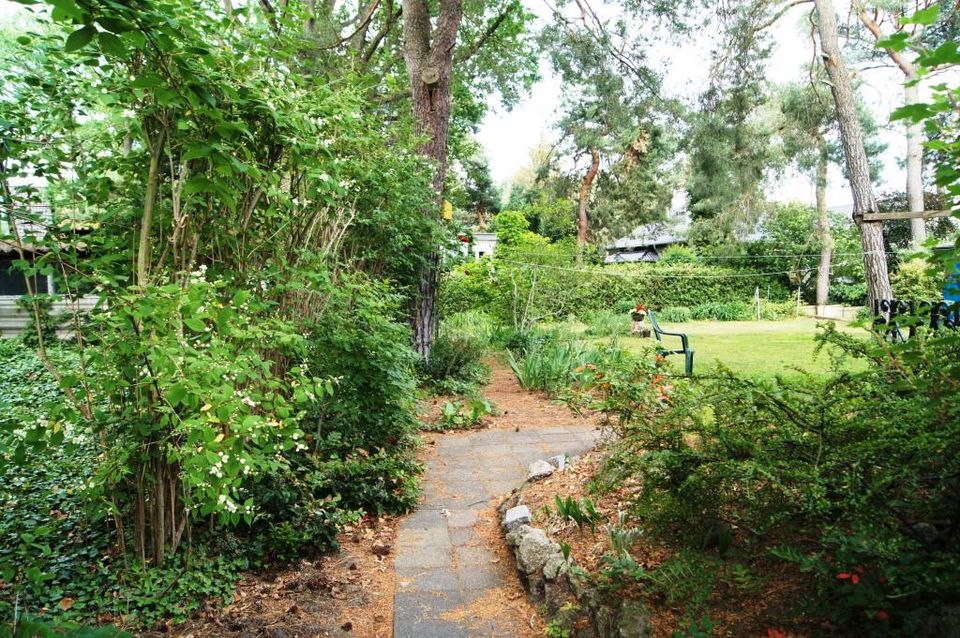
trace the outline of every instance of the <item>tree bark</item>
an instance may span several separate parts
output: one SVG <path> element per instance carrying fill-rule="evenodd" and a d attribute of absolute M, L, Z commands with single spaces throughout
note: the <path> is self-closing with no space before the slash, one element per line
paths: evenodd
<path fill-rule="evenodd" d="M 907 176 L 906 193 L 910 212 L 924 212 L 924 200 L 922 170 L 923 153 L 922 148 L 922 129 L 919 123 L 908 122 L 906 130 L 907 153 L 906 170 Z M 927 236 L 925 222 L 921 217 L 911 219 L 911 235 L 913 246 L 916 250 L 921 247 Z M 905 104 L 909 105 L 919 103 L 919 86 L 910 82 L 916 78 L 915 71 L 913 77 L 906 76 L 907 83 L 904 89 Z"/>
<path fill-rule="evenodd" d="M 591 164 L 589 169 L 582 182 L 579 194 L 577 232 L 577 236 L 578 244 L 582 247 L 587 242 L 589 226 L 589 222 L 587 214 L 587 210 L 591 188 L 600 167 L 600 156 L 598 150 L 591 148 Z"/>
<path fill-rule="evenodd" d="M 831 0 L 815 0 L 822 56 L 830 81 L 853 198 L 854 209 L 853 216 L 860 229 L 869 306 L 879 299 L 887 299 L 892 297 L 881 222 L 863 222 L 863 214 L 877 211 L 877 203 L 873 192 L 860 122 L 856 110 L 856 104 L 851 81 L 840 54 L 835 13 Z"/>
<path fill-rule="evenodd" d="M 428 0 L 402 0 L 404 57 L 411 86 L 415 133 L 424 138 L 418 152 L 433 161 L 434 169 L 432 183 L 434 194 L 433 206 L 424 213 L 433 216 L 439 215 L 443 198 L 443 187 L 447 166 L 447 146 L 451 108 L 451 80 L 453 55 L 462 14 L 461 0 L 440 0 L 440 13 L 435 30 L 432 28 Z M 439 252 L 434 252 L 426 257 L 411 315 L 414 349 L 428 360 L 439 322 L 437 299 Z"/>
<path fill-rule="evenodd" d="M 816 169 L 816 181 L 815 185 L 818 220 L 818 231 L 820 242 L 820 263 L 818 269 L 816 289 L 816 296 L 817 314 L 823 314 L 822 308 L 828 303 L 833 242 L 829 224 L 828 213 L 826 203 L 826 191 L 829 159 L 827 150 L 824 140 L 818 138 L 819 152 Z"/>
<path fill-rule="evenodd" d="M 146 190 L 139 234 L 138 248 L 136 262 L 136 283 L 140 286 L 146 286 L 148 282 L 150 264 L 152 219 L 159 182 L 159 165 L 163 142 L 163 135 L 161 134 L 155 143 L 156 147 L 150 149 L 151 151 Z"/>
<path fill-rule="evenodd" d="M 924 212 L 924 205 L 922 171 L 922 129 L 920 124 L 907 122 L 906 131 L 907 158 L 906 167 L 907 177 L 906 190 L 909 209 L 912 212 Z M 915 104 L 920 101 L 917 70 L 913 63 L 895 49 L 886 49 L 888 55 L 905 77 L 904 96 L 905 105 Z M 919 248 L 926 238 L 926 227 L 923 218 L 911 219 L 911 237 L 914 248 Z M 878 42 L 884 35 L 873 17 L 864 9 L 860 9 L 858 13 L 860 20 Z"/>

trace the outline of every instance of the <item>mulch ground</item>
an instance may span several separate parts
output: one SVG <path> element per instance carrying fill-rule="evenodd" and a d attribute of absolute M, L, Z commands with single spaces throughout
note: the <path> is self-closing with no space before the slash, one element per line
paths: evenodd
<path fill-rule="evenodd" d="M 391 555 L 382 556 L 383 547 L 391 547 L 396 528 L 394 518 L 367 520 L 360 525 L 346 529 L 340 536 L 342 549 L 339 553 L 300 563 L 281 570 L 249 574 L 240 581 L 230 604 L 220 609 L 206 608 L 193 619 L 176 627 L 163 627 L 149 636 L 171 635 L 183 638 L 204 638 L 226 636 L 241 638 L 271 638 L 344 637 L 389 638 L 392 634 L 393 597 L 395 588 Z"/>

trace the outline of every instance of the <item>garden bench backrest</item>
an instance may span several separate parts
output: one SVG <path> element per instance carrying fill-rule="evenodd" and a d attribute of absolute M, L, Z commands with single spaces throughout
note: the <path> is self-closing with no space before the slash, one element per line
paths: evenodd
<path fill-rule="evenodd" d="M 681 340 L 681 349 L 666 349 L 661 347 L 660 351 L 663 355 L 678 354 L 683 354 L 685 358 L 685 374 L 692 377 L 694 350 L 690 349 L 688 336 L 684 333 L 674 332 L 669 332 L 662 329 L 657 321 L 654 310 L 649 310 L 648 313 L 655 338 L 662 344 L 664 336 L 677 337 Z"/>

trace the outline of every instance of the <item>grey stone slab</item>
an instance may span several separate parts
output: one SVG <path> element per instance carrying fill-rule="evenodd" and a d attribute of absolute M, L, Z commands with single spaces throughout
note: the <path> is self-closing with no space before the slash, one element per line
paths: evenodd
<path fill-rule="evenodd" d="M 499 497 L 509 494 L 519 483 L 523 477 L 510 480 L 494 481 L 487 483 L 488 487 L 487 486 L 488 493 L 495 495 Z"/>
<path fill-rule="evenodd" d="M 491 430 L 447 435 L 437 438 L 434 452 L 426 464 L 420 508 L 400 524 L 396 545 L 394 565 L 398 580 L 395 600 L 394 633 L 395 638 L 463 638 L 467 636 L 514 637 L 517 631 L 509 624 L 515 620 L 504 615 L 489 620 L 470 617 L 455 622 L 443 616 L 487 594 L 490 589 L 504 586 L 502 566 L 492 563 L 495 558 L 474 526 L 481 522 L 481 512 L 495 499 L 507 494 L 524 480 L 528 465 L 533 461 L 563 454 L 578 454 L 593 447 L 597 433 L 584 424 L 562 421 L 555 427 L 522 428 L 516 432 L 512 430 Z"/>
<path fill-rule="evenodd" d="M 461 607 L 462 599 L 458 592 L 398 592 L 395 597 L 394 606 L 394 638 L 464 638 L 468 636 L 467 630 L 455 622 L 444 620 L 441 615 Z"/>
<path fill-rule="evenodd" d="M 441 514 L 439 510 L 431 509 L 418 509 L 406 517 L 400 525 L 400 529 L 421 529 L 446 528 L 446 520 Z"/>
<path fill-rule="evenodd" d="M 397 543 L 405 548 L 419 548 L 426 547 L 443 550 L 449 550 L 451 543 L 447 527 L 432 527 L 427 529 L 409 528 L 403 528 L 398 532 Z"/>
<path fill-rule="evenodd" d="M 447 523 L 450 528 L 456 528 L 471 527 L 479 521 L 478 510 L 464 509 L 462 510 L 450 510 L 447 516 Z"/>
<path fill-rule="evenodd" d="M 453 553 L 458 569 L 462 569 L 471 567 L 488 566 L 494 557 L 486 548 L 479 545 L 464 545 L 453 547 Z"/>
<path fill-rule="evenodd" d="M 399 545 L 394 564 L 395 571 L 399 574 L 407 575 L 433 568 L 452 568 L 453 561 L 452 550 L 423 547 L 418 548 Z"/>
<path fill-rule="evenodd" d="M 456 549 L 458 547 L 475 545 L 482 542 L 482 537 L 471 527 L 460 527 L 456 528 L 450 528 L 449 532 L 452 546 Z"/>
<path fill-rule="evenodd" d="M 460 587 L 456 571 L 449 568 L 429 569 L 409 573 L 398 579 L 397 587 L 398 591 L 411 592 L 458 592 Z"/>
<path fill-rule="evenodd" d="M 458 570 L 458 577 L 462 590 L 483 590 L 495 588 L 501 585 L 502 581 L 500 575 L 490 566 L 484 566 L 482 567 L 472 567 L 462 568 Z"/>

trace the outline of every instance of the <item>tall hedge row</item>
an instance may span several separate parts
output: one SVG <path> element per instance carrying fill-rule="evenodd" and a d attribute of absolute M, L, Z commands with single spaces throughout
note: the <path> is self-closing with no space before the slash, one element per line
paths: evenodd
<path fill-rule="evenodd" d="M 634 264 L 605 266 L 569 263 L 524 263 L 514 260 L 485 258 L 456 268 L 445 278 L 441 295 L 442 308 L 446 313 L 474 309 L 485 310 L 507 322 L 525 317 L 529 320 L 560 318 L 600 310 L 626 311 L 638 302 L 656 310 L 671 306 L 695 306 L 703 303 L 752 300 L 757 286 L 773 300 L 786 299 L 790 294 L 780 283 L 747 271 L 702 264 Z"/>

